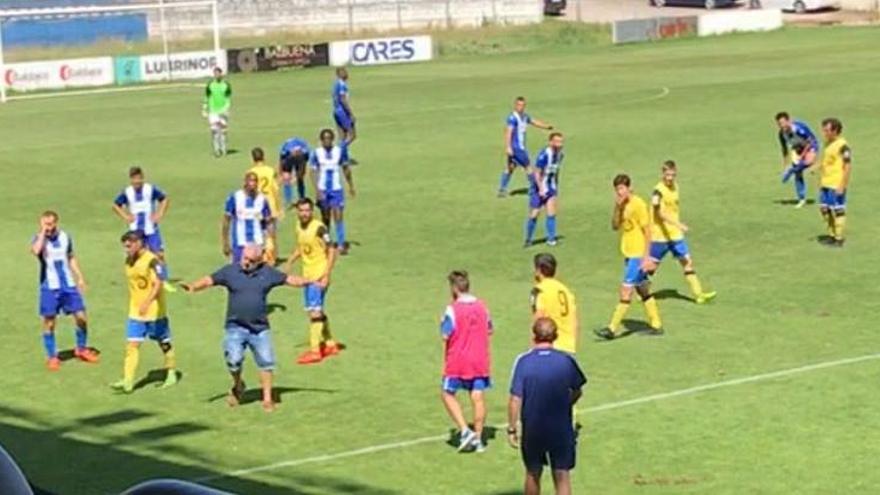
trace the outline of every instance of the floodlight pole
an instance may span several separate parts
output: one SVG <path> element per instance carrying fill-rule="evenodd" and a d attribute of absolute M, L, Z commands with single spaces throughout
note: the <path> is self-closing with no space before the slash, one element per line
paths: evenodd
<path fill-rule="evenodd" d="M 172 66 L 168 44 L 166 20 L 164 6 L 164 0 L 159 0 L 159 7 L 160 25 L 163 47 L 163 53 L 165 57 L 166 65 L 166 75 L 165 77 L 169 82 L 172 78 Z"/>
<path fill-rule="evenodd" d="M 0 82 L 0 103 L 6 103 L 7 99 L 6 76 L 6 72 L 4 58 L 3 40 L 2 23 L 3 17 L 0 17 L 0 77 L 4 78 Z"/>
<path fill-rule="evenodd" d="M 219 21 L 218 4 L 217 0 L 214 0 L 211 5 L 212 13 L 213 35 L 213 39 L 215 56 L 220 60 L 220 30 Z"/>

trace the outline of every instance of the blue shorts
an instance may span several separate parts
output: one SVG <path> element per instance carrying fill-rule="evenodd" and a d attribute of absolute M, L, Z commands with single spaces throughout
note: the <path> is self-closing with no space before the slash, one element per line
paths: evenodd
<path fill-rule="evenodd" d="M 84 302 L 77 288 L 54 289 L 41 288 L 39 298 L 39 314 L 43 317 L 56 317 L 59 313 L 70 314 L 85 311 L 85 307 Z"/>
<path fill-rule="evenodd" d="M 323 191 L 323 198 L 319 205 L 321 209 L 329 208 L 330 209 L 344 209 L 345 203 L 345 196 L 343 190 L 339 190 L 337 191 Z"/>
<path fill-rule="evenodd" d="M 641 268 L 642 258 L 627 258 L 624 260 L 625 270 L 624 268 L 623 285 L 626 286 L 638 286 L 648 280 L 648 276 Z"/>
<path fill-rule="evenodd" d="M 558 193 L 556 189 L 549 188 L 546 195 L 542 197 L 539 194 L 538 188 L 533 185 L 530 187 L 529 198 L 529 207 L 532 209 L 538 209 L 545 206 L 551 198 L 557 197 Z"/>
<path fill-rule="evenodd" d="M 263 371 L 272 371 L 275 367 L 275 360 L 274 351 L 271 339 L 271 330 L 267 329 L 259 332 L 254 332 L 247 328 L 231 323 L 227 323 L 223 342 L 225 359 L 229 371 L 234 372 L 240 371 L 243 363 L 245 350 L 249 347 L 253 353 L 254 359 L 259 369 Z"/>
<path fill-rule="evenodd" d="M 164 244 L 160 233 L 157 230 L 154 234 L 146 235 L 145 238 L 145 245 L 151 252 L 156 253 L 160 253 L 164 252 Z"/>
<path fill-rule="evenodd" d="M 650 248 L 650 258 L 657 262 L 661 261 L 667 253 L 671 253 L 677 259 L 682 259 L 687 257 L 690 255 L 688 245 L 685 239 L 683 238 L 678 240 L 670 241 L 652 242 Z"/>
<path fill-rule="evenodd" d="M 304 309 L 307 311 L 322 311 L 327 288 L 323 288 L 313 282 L 305 286 L 303 291 L 304 299 Z"/>
<path fill-rule="evenodd" d="M 459 390 L 476 391 L 482 391 L 491 388 L 491 379 L 488 377 L 481 377 L 470 379 L 464 379 L 453 377 L 444 376 L 442 382 L 442 388 L 445 393 L 456 394 Z"/>
<path fill-rule="evenodd" d="M 844 210 L 846 206 L 846 191 L 842 194 L 837 193 L 836 189 L 824 187 L 820 189 L 820 197 L 819 201 L 822 208 L 837 210 Z"/>
<path fill-rule="evenodd" d="M 350 131 L 355 129 L 355 123 L 351 117 L 347 112 L 343 110 L 338 109 L 334 111 L 334 119 L 337 126 L 341 129 L 345 131 Z"/>
<path fill-rule="evenodd" d="M 167 343 L 171 341 L 171 336 L 169 322 L 167 316 L 153 321 L 141 321 L 128 318 L 126 326 L 126 336 L 128 341 L 141 342 L 148 338 L 156 341 L 160 343 Z"/>
<path fill-rule="evenodd" d="M 516 165 L 526 167 L 530 165 L 530 161 L 528 153 L 525 149 L 515 149 L 514 147 L 512 155 L 508 155 L 508 165 Z"/>
<path fill-rule="evenodd" d="M 567 471 L 574 469 L 576 462 L 576 440 L 573 434 L 570 439 L 549 438 L 537 432 L 533 434 L 524 430 L 521 445 L 522 460 L 528 473 L 540 473 L 546 465 L 550 465 L 551 469 Z"/>

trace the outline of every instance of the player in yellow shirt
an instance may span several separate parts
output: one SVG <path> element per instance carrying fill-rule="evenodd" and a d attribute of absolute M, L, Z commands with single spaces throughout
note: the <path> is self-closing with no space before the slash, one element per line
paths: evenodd
<path fill-rule="evenodd" d="M 651 261 L 658 266 L 667 253 L 671 252 L 681 265 L 684 271 L 685 278 L 690 288 L 696 303 L 703 304 L 715 298 L 717 293 L 713 291 L 704 291 L 695 271 L 693 262 L 685 236 L 689 229 L 680 219 L 679 187 L 676 181 L 677 173 L 676 163 L 672 160 L 667 160 L 662 166 L 662 180 L 656 185 L 652 195 L 651 239 L 650 250 Z"/>
<path fill-rule="evenodd" d="M 258 181 L 258 191 L 265 196 L 270 208 L 271 215 L 276 224 L 283 218 L 283 210 L 281 202 L 277 169 L 266 164 L 264 160 L 265 157 L 262 148 L 257 147 L 252 149 L 251 153 L 253 165 L 247 172 L 256 174 Z M 276 229 L 268 233 L 264 250 L 265 252 L 265 261 L 270 264 L 274 264 L 277 258 L 277 240 Z"/>
<path fill-rule="evenodd" d="M 534 320 L 544 317 L 552 318 L 557 327 L 558 336 L 554 343 L 554 348 L 574 355 L 577 349 L 579 329 L 577 307 L 574 294 L 562 283 L 556 277 L 557 261 L 553 255 L 548 253 L 539 253 L 534 258 L 534 271 L 535 285 L 531 293 L 531 304 Z"/>
<path fill-rule="evenodd" d="M 111 386 L 127 394 L 134 390 L 134 377 L 138 366 L 140 345 L 147 338 L 157 341 L 164 355 L 166 375 L 162 388 L 168 387 L 177 383 L 174 351 L 171 344 L 171 335 L 166 311 L 165 294 L 162 281 L 157 270 L 160 262 L 156 255 L 144 247 L 144 234 L 140 231 L 129 231 L 122 236 L 121 240 L 126 253 L 125 271 L 128 283 L 130 297 L 129 306 L 129 315 L 127 323 L 127 345 L 125 354 L 123 379 Z"/>
<path fill-rule="evenodd" d="M 822 130 L 825 140 L 825 145 L 820 166 L 820 210 L 828 226 L 829 237 L 820 237 L 820 242 L 833 247 L 842 247 L 845 239 L 844 234 L 846 219 L 846 196 L 850 181 L 851 171 L 852 152 L 846 140 L 840 135 L 844 127 L 838 118 L 826 118 L 822 123 Z"/>
<path fill-rule="evenodd" d="M 619 294 L 620 298 L 608 326 L 595 332 L 598 336 L 610 340 L 620 336 L 618 330 L 629 307 L 634 290 L 642 298 L 649 326 L 653 334 L 659 335 L 663 333 L 662 325 L 656 300 L 650 290 L 650 281 L 647 275 L 656 268 L 649 255 L 651 236 L 650 213 L 646 202 L 632 192 L 630 176 L 620 173 L 612 180 L 616 195 L 612 223 L 613 230 L 621 232 L 620 248 L 625 260 L 625 271 Z"/>
<path fill-rule="evenodd" d="M 331 241 L 328 230 L 322 222 L 314 217 L 314 204 L 310 198 L 302 198 L 295 204 L 298 220 L 296 227 L 296 248 L 290 256 L 285 268 L 289 273 L 292 263 L 302 258 L 303 277 L 309 282 L 304 288 L 304 305 L 309 317 L 309 349 L 297 359 L 298 364 L 313 364 L 321 362 L 324 358 L 338 354 L 344 348 L 335 341 L 331 333 L 327 316 L 324 310 L 324 302 L 336 256 L 336 248 Z"/>

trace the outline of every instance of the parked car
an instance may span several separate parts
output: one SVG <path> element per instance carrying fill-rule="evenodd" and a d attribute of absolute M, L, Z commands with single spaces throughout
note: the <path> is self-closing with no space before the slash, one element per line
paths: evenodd
<path fill-rule="evenodd" d="M 657 7 L 670 6 L 683 6 L 702 7 L 708 9 L 712 9 L 722 7 L 728 7 L 737 4 L 737 0 L 649 0 L 649 4 Z"/>
<path fill-rule="evenodd" d="M 556 15 L 554 16 L 562 15 L 567 5 L 567 0 L 544 0 L 544 14 L 547 15 Z"/>
<path fill-rule="evenodd" d="M 835 9 L 840 8 L 840 2 L 837 0 L 761 0 L 761 8 L 780 9 L 787 12 L 804 13 L 810 11 L 829 9 Z"/>

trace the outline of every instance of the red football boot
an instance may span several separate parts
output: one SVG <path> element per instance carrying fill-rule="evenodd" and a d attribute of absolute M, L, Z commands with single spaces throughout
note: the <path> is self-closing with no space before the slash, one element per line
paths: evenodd
<path fill-rule="evenodd" d="M 322 353 L 318 351 L 312 351 L 310 350 L 305 352 L 299 356 L 296 362 L 301 365 L 315 364 L 320 363 L 323 359 Z"/>
<path fill-rule="evenodd" d="M 334 356 L 338 354 L 342 351 L 342 347 L 339 344 L 335 343 L 334 344 L 321 346 L 321 353 L 324 358 Z"/>
<path fill-rule="evenodd" d="M 98 363 L 100 359 L 98 354 L 92 350 L 87 348 L 83 348 L 81 349 L 76 349 L 74 352 L 74 356 L 81 361 L 88 363 Z"/>
<path fill-rule="evenodd" d="M 56 356 L 56 357 L 49 358 L 47 361 L 47 369 L 52 372 L 54 372 L 59 371 L 61 363 L 60 359 Z"/>

